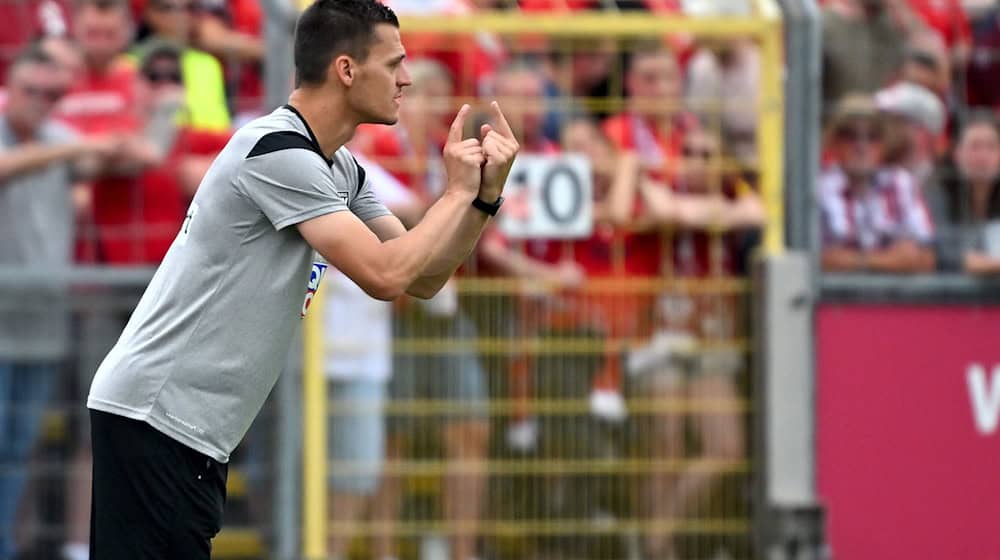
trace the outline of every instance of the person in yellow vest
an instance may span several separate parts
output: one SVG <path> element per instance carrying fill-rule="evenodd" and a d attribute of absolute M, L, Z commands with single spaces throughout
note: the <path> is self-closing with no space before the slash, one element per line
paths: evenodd
<path fill-rule="evenodd" d="M 170 43 L 180 49 L 180 64 L 186 104 L 182 124 L 194 129 L 222 131 L 231 128 L 231 119 L 226 96 L 225 80 L 221 63 L 213 55 L 190 46 L 190 41 L 194 26 L 195 0 L 150 0 L 144 9 L 143 21 L 151 34 L 133 48 L 132 55 L 140 60 L 151 49 L 159 47 L 164 43 Z"/>

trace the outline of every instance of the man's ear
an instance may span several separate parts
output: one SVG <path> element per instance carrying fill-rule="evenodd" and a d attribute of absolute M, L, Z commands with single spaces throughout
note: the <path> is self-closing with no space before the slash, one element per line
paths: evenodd
<path fill-rule="evenodd" d="M 334 59 L 331 65 L 331 71 L 335 76 L 343 85 L 348 86 L 352 85 L 357 69 L 356 65 L 352 58 L 346 55 L 340 55 Z"/>

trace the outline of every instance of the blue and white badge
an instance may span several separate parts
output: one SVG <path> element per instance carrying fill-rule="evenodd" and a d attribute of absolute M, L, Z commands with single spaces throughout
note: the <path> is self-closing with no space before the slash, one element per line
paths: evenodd
<path fill-rule="evenodd" d="M 305 317 L 326 272 L 328 265 L 320 262 L 313 262 L 305 296 L 300 315 L 301 319 Z"/>

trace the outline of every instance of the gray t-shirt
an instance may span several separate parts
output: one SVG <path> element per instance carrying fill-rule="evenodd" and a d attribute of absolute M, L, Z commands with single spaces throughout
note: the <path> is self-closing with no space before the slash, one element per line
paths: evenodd
<path fill-rule="evenodd" d="M 71 262 L 74 225 L 74 216 L 70 190 L 74 176 L 73 162 L 66 160 L 0 182 L 0 267 L 16 267 L 27 272 L 45 272 L 45 279 L 22 286 L 6 286 L 0 289 L 0 359 L 24 361 L 51 360 L 60 358 L 66 353 L 68 341 L 68 319 L 65 292 L 58 278 Z M 59 145 L 75 141 L 76 135 L 68 128 L 57 122 L 44 122 L 36 134 L 35 142 L 47 145 Z M 0 115 L 0 151 L 8 151 L 20 145 L 4 116 Z"/>
<path fill-rule="evenodd" d="M 389 213 L 375 198 L 361 168 L 345 147 L 335 153 L 332 161 L 326 160 L 306 122 L 291 107 L 282 107 L 239 130 L 212 164 L 201 184 L 179 232 L 118 341 L 97 371 L 87 404 L 90 408 L 145 421 L 165 434 L 223 463 L 245 434 L 284 367 L 291 341 L 327 267 L 301 236 L 295 225 L 321 215 L 349 209 L 364 222 Z"/>

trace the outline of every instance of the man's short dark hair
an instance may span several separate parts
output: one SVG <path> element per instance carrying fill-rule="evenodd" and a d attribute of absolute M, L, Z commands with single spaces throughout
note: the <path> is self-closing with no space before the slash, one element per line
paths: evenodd
<path fill-rule="evenodd" d="M 317 0 L 300 15 L 296 28 L 294 46 L 294 63 L 296 71 L 296 85 L 324 83 L 329 64 L 337 55 L 346 54 L 362 62 L 367 56 L 368 50 L 375 37 L 374 32 L 376 24 L 388 24 L 398 28 L 398 19 L 391 9 L 375 0 Z"/>

